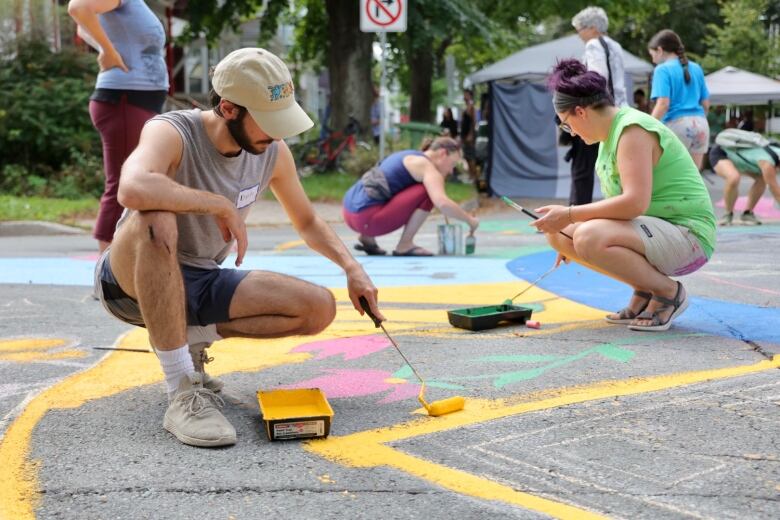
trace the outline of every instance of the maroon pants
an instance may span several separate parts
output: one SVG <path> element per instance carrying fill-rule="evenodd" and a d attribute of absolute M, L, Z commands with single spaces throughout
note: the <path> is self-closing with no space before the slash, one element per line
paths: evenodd
<path fill-rule="evenodd" d="M 124 210 L 117 200 L 117 195 L 121 168 L 124 162 L 137 145 L 143 124 L 156 114 L 128 103 L 124 94 L 118 104 L 91 100 L 89 106 L 90 114 L 93 124 L 100 134 L 102 143 L 104 170 L 106 178 L 104 192 L 101 198 L 99 212 L 93 235 L 98 240 L 108 242 L 112 241 L 116 224 Z"/>
<path fill-rule="evenodd" d="M 346 224 L 353 230 L 365 236 L 374 237 L 387 234 L 405 225 L 409 220 L 413 212 L 419 209 L 429 212 L 434 206 L 423 185 L 419 183 L 411 186 L 398 193 L 385 204 L 370 206 L 356 213 L 343 209 L 343 214 Z"/>

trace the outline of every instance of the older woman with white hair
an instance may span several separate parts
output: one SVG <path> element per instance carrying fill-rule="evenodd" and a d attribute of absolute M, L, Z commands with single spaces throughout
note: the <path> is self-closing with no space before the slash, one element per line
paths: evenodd
<path fill-rule="evenodd" d="M 608 19 L 605 11 L 599 7 L 587 7 L 574 16 L 572 24 L 579 36 L 585 43 L 585 52 L 582 60 L 589 70 L 596 72 L 606 79 L 609 92 L 616 106 L 627 106 L 627 100 L 624 77 L 623 50 L 619 43 L 605 35 L 608 29 Z M 592 202 L 594 183 L 594 169 L 598 152 L 598 144 L 587 145 L 577 136 L 570 138 L 572 146 L 569 155 L 571 159 L 571 172 L 572 182 L 569 200 L 570 205 L 580 205 Z"/>
<path fill-rule="evenodd" d="M 585 43 L 585 52 L 583 60 L 588 70 L 593 70 L 605 77 L 616 106 L 622 106 L 627 105 L 627 100 L 624 79 L 623 49 L 619 43 L 607 36 L 608 24 L 608 18 L 606 12 L 600 7 L 591 6 L 584 9 L 572 18 L 572 25 Z"/>

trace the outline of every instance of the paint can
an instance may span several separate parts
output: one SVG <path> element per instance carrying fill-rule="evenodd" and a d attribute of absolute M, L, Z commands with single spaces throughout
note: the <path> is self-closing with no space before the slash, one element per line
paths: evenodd
<path fill-rule="evenodd" d="M 271 441 L 328 437 L 334 413 L 322 391 L 317 387 L 307 389 L 281 389 L 268 391 L 258 390 L 257 396 L 267 435 Z"/>
<path fill-rule="evenodd" d="M 463 255 L 463 229 L 460 225 L 452 224 L 440 224 L 437 229 L 438 235 L 438 255 Z"/>
<path fill-rule="evenodd" d="M 465 254 L 470 255 L 475 253 L 476 243 L 476 238 L 472 233 L 466 237 L 465 242 Z"/>

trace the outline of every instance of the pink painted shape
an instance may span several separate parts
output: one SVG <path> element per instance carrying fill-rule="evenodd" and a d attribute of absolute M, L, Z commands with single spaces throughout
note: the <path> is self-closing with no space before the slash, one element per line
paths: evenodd
<path fill-rule="evenodd" d="M 757 216 L 772 219 L 780 219 L 780 209 L 777 208 L 774 203 L 774 199 L 770 197 L 762 197 L 759 201 L 754 209 L 754 212 Z M 735 211 L 744 211 L 747 204 L 747 196 L 740 196 L 735 203 Z M 716 205 L 721 208 L 726 206 L 722 198 Z"/>
<path fill-rule="evenodd" d="M 293 384 L 280 387 L 289 389 L 306 388 L 320 388 L 328 398 L 343 398 L 364 396 L 383 393 L 389 391 L 389 395 L 385 396 L 379 403 L 390 403 L 414 397 L 419 393 L 419 385 L 409 383 L 393 384 L 384 381 L 393 376 L 390 372 L 371 370 L 328 369 L 325 375 Z"/>
<path fill-rule="evenodd" d="M 300 345 L 292 350 L 295 352 L 320 352 L 315 359 L 319 360 L 338 355 L 343 355 L 343 360 L 351 360 L 363 357 L 382 350 L 392 345 L 384 336 L 372 335 L 368 336 L 357 336 L 345 338 L 317 341 Z"/>

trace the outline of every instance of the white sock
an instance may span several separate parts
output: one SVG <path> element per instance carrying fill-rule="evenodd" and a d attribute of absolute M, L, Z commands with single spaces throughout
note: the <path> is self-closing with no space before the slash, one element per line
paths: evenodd
<path fill-rule="evenodd" d="M 167 388 L 168 397 L 171 398 L 177 390 L 182 377 L 192 375 L 195 371 L 188 345 L 186 343 L 184 346 L 168 351 L 155 350 L 158 357 L 165 376 L 165 381 Z"/>

